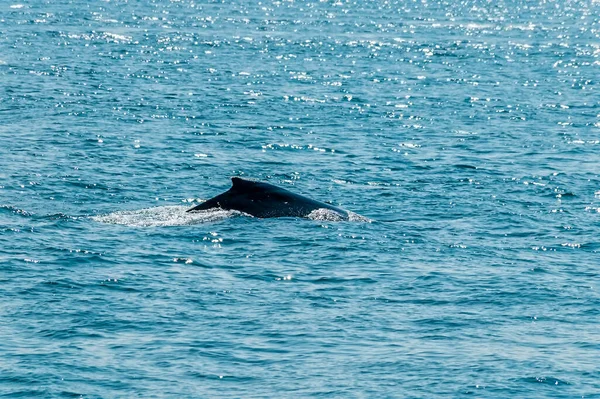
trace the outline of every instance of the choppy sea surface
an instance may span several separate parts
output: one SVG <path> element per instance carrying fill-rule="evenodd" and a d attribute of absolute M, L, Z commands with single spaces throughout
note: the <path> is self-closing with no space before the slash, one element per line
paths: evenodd
<path fill-rule="evenodd" d="M 174 1 L 0 1 L 0 396 L 8 398 L 215 398 L 458 398 L 600 398 L 600 1 L 425 1 Z M 184 210 L 229 188 L 232 175 L 259 179 L 363 215 L 368 221 L 333 221 L 325 219 L 258 219 L 227 210 L 187 215 Z"/>

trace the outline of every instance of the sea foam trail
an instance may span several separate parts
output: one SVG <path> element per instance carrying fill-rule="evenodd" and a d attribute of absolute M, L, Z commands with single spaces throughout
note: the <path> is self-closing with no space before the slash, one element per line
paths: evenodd
<path fill-rule="evenodd" d="M 119 211 L 103 215 L 93 216 L 91 219 L 98 222 L 110 224 L 118 224 L 136 227 L 153 227 L 193 225 L 217 221 L 231 217 L 245 215 L 237 211 L 231 211 L 216 209 L 194 212 L 186 212 L 190 206 L 162 206 L 135 210 Z"/>
<path fill-rule="evenodd" d="M 98 222 L 110 224 L 117 224 L 138 227 L 155 227 L 178 226 L 192 225 L 218 221 L 232 217 L 242 216 L 253 217 L 242 212 L 231 210 L 213 209 L 191 212 L 187 212 L 190 206 L 176 206 L 163 206 L 133 210 L 119 211 L 103 215 L 92 216 L 91 219 Z M 327 209 L 318 209 L 310 213 L 307 217 L 312 220 L 323 221 L 343 221 L 339 214 Z M 348 220 L 356 222 L 370 222 L 369 219 L 355 213 L 349 211 Z"/>

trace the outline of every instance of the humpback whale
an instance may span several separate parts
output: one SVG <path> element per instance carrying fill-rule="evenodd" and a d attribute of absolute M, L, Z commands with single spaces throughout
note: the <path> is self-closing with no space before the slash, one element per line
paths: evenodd
<path fill-rule="evenodd" d="M 232 177 L 232 186 L 229 190 L 206 201 L 188 210 L 188 212 L 218 208 L 225 210 L 236 210 L 260 218 L 295 217 L 308 217 L 314 210 L 325 209 L 346 221 L 349 217 L 348 212 L 328 204 L 305 197 L 268 183 L 248 180 L 237 177 Z"/>

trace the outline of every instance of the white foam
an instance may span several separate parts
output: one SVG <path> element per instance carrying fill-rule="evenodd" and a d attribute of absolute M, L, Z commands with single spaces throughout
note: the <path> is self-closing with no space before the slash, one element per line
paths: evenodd
<path fill-rule="evenodd" d="M 371 223 L 373 220 L 366 217 L 358 214 L 351 211 L 347 211 L 348 213 L 348 220 L 354 222 L 362 222 Z"/>
<path fill-rule="evenodd" d="M 341 215 L 337 212 L 329 209 L 323 208 L 313 210 L 307 217 L 312 220 L 325 221 L 342 221 L 346 220 L 354 222 L 371 222 L 371 220 L 365 217 L 350 211 L 346 211 L 348 212 L 347 218 Z"/>
<path fill-rule="evenodd" d="M 217 221 L 236 216 L 246 215 L 237 211 L 228 211 L 220 209 L 213 209 L 186 213 L 190 206 L 159 206 L 137 210 L 119 211 L 104 215 L 93 216 L 91 219 L 98 222 L 110 224 L 117 224 L 138 227 L 153 227 L 176 226 L 193 225 Z"/>
<path fill-rule="evenodd" d="M 327 221 L 342 221 L 346 219 L 339 214 L 339 213 L 329 209 L 324 208 L 320 208 L 312 211 L 307 217 L 312 220 Z"/>
<path fill-rule="evenodd" d="M 109 32 L 104 32 L 104 36 L 108 39 L 109 39 L 116 41 L 125 42 L 129 42 L 133 39 L 131 38 L 133 37 L 110 32 Z M 119 21 L 114 21 L 117 22 Z"/>
<path fill-rule="evenodd" d="M 157 227 L 193 225 L 213 222 L 237 216 L 253 216 L 237 211 L 231 210 L 213 209 L 190 212 L 186 212 L 190 206 L 178 206 L 162 206 L 135 210 L 119 211 L 103 215 L 92 216 L 91 219 L 97 222 L 109 224 L 116 224 L 137 227 Z M 321 208 L 313 211 L 307 216 L 310 220 L 325 221 L 342 221 L 346 220 L 354 222 L 371 222 L 371 220 L 348 210 L 348 216 L 346 217 L 330 209 Z"/>

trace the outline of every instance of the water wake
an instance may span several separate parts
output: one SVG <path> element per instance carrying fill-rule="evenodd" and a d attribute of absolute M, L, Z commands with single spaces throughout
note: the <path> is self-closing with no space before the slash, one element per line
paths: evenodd
<path fill-rule="evenodd" d="M 117 224 L 138 227 L 155 227 L 192 225 L 218 221 L 231 217 L 245 215 L 237 211 L 230 211 L 218 209 L 213 209 L 188 213 L 189 206 L 159 206 L 137 210 L 119 211 L 104 215 L 93 216 L 91 219 L 98 222 L 110 224 Z"/>
<path fill-rule="evenodd" d="M 92 216 L 91 219 L 97 222 L 112 224 L 117 224 L 138 227 L 155 227 L 178 226 L 195 225 L 223 220 L 231 217 L 244 216 L 253 217 L 242 212 L 231 210 L 213 209 L 190 212 L 186 212 L 190 206 L 171 206 L 163 206 L 133 210 L 119 211 L 103 215 Z M 362 216 L 352 212 L 348 212 L 348 219 L 345 219 L 336 212 L 324 208 L 315 210 L 308 215 L 308 219 L 319 221 L 342 221 L 346 220 L 354 222 L 370 222 L 371 220 Z"/>

